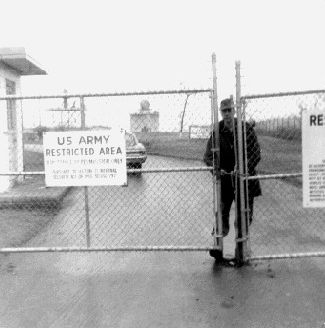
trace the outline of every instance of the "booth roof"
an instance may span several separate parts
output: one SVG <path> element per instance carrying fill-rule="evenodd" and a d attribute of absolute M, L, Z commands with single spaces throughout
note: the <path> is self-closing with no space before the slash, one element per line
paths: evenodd
<path fill-rule="evenodd" d="M 16 48 L 0 48 L 0 62 L 2 62 L 16 71 L 21 75 L 45 75 L 48 73 L 41 68 L 39 64 L 35 62 L 35 60 L 26 54 L 24 47 L 18 47 Z"/>

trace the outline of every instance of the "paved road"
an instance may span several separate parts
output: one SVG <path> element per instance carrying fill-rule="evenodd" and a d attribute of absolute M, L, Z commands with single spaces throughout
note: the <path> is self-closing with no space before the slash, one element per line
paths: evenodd
<path fill-rule="evenodd" d="M 150 173 L 140 176 L 128 175 L 128 187 L 113 186 L 88 188 L 89 204 L 90 237 L 92 246 L 100 247 L 141 246 L 210 246 L 212 241 L 210 235 L 214 219 L 213 212 L 212 181 L 209 171 L 201 172 L 184 172 Z M 85 192 L 83 188 L 75 188 L 66 199 L 61 212 L 53 223 L 35 239 L 29 242 L 29 246 L 85 246 Z M 175 159 L 167 159 L 157 156 L 150 156 L 145 167 L 169 167 L 199 167 L 203 163 L 192 161 L 183 161 Z"/>
<path fill-rule="evenodd" d="M 3 292 L 0 301 L 0 327 L 248 327 L 321 327 L 325 321 L 325 259 L 317 259 L 265 262 L 239 269 L 216 266 L 213 260 L 204 252 L 128 253 L 15 254 L 0 257 L 0 287 Z M 149 174 L 140 177 L 131 176 L 128 188 L 90 188 L 90 219 L 92 230 L 91 240 L 96 245 L 128 245 L 150 243 L 161 245 L 172 243 L 183 244 L 194 243 L 210 244 L 211 204 L 211 193 L 207 190 L 211 176 L 206 172 L 159 175 Z M 80 246 L 85 244 L 85 236 L 83 190 L 77 189 L 67 197 L 60 215 L 36 238 L 30 242 L 29 246 Z M 166 160 L 165 165 L 179 165 L 178 160 Z M 262 197 L 257 204 L 257 213 L 261 211 Z M 161 163 L 162 158 L 150 158 L 153 164 L 156 159 Z M 256 222 L 255 229 L 260 226 Z"/>
<path fill-rule="evenodd" d="M 213 223 L 213 208 L 211 176 L 209 172 L 181 172 L 179 173 L 150 173 L 139 176 L 128 176 L 128 187 L 89 187 L 89 201 L 90 237 L 92 246 L 101 247 L 146 246 L 211 246 L 210 234 Z M 251 229 L 251 244 L 254 256 L 263 255 L 303 252 L 323 251 L 325 243 L 324 235 L 325 225 L 323 209 L 302 209 L 302 188 L 281 180 L 262 180 L 263 196 L 256 199 L 255 206 L 255 219 Z M 50 227 L 30 242 L 30 246 L 85 246 L 86 242 L 85 228 L 84 189 L 79 188 L 71 192 L 64 202 L 64 208 Z M 150 155 L 144 168 L 198 167 L 203 163 L 196 161 L 186 161 Z M 225 241 L 225 254 L 232 254 L 234 249 L 234 235 L 232 230 L 230 235 Z M 231 221 L 234 219 L 232 212 Z"/>

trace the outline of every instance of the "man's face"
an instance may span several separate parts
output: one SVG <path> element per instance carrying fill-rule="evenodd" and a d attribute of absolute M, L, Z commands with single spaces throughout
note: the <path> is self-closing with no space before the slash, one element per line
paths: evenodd
<path fill-rule="evenodd" d="M 222 110 L 221 111 L 222 117 L 225 122 L 225 124 L 230 125 L 232 124 L 234 116 L 234 109 L 232 108 L 226 108 Z"/>

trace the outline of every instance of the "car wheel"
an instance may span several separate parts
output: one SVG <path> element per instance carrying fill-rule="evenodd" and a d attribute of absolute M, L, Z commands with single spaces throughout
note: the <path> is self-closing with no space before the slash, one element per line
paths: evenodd
<path fill-rule="evenodd" d="M 134 167 L 136 169 L 142 169 L 142 165 L 140 162 L 139 164 L 135 164 Z M 135 175 L 137 176 L 141 176 L 142 172 L 136 172 Z"/>
<path fill-rule="evenodd" d="M 131 164 L 128 166 L 132 169 L 142 169 L 142 165 L 140 162 L 139 164 L 137 163 L 135 164 Z M 140 176 L 141 174 L 141 172 L 135 172 L 137 173 L 133 173 L 133 175 Z"/>

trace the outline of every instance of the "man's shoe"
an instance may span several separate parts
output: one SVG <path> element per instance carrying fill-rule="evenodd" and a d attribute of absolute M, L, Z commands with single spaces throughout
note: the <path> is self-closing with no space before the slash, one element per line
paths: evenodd
<path fill-rule="evenodd" d="M 223 260 L 223 252 L 221 250 L 215 249 L 211 249 L 213 250 L 209 250 L 209 255 L 214 258 L 216 258 L 214 259 L 218 262 L 222 262 Z"/>

